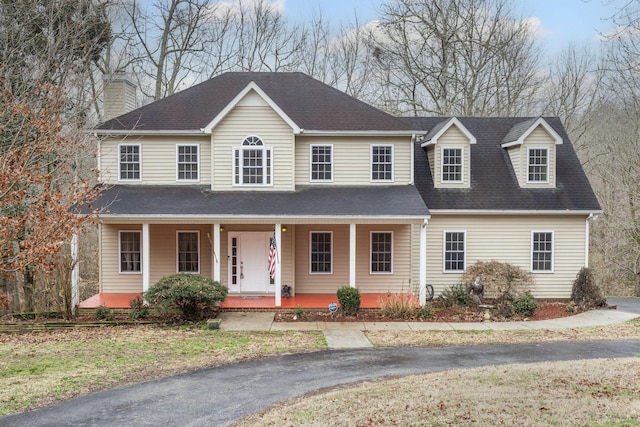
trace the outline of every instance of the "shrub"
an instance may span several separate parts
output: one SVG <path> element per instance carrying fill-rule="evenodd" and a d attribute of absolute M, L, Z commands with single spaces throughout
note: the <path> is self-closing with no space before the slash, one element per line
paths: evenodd
<path fill-rule="evenodd" d="M 145 295 L 146 300 L 151 304 L 156 304 L 161 306 L 166 309 L 177 307 L 181 313 L 183 318 L 187 320 L 197 320 L 203 318 L 216 308 L 226 298 L 228 291 L 226 287 L 217 282 L 199 275 L 181 273 L 162 277 L 158 282 L 149 288 Z"/>
<path fill-rule="evenodd" d="M 419 300 L 412 294 L 394 294 L 388 293 L 386 298 L 379 301 L 382 315 L 394 319 L 414 319 L 419 316 L 420 310 Z"/>
<path fill-rule="evenodd" d="M 149 313 L 149 308 L 144 303 L 142 297 L 138 296 L 131 300 L 129 304 L 130 305 L 129 318 L 132 320 L 137 320 L 142 319 L 147 317 Z"/>
<path fill-rule="evenodd" d="M 512 303 L 514 312 L 519 315 L 527 317 L 531 316 L 536 311 L 537 305 L 532 295 L 528 292 L 527 292 L 515 298 Z"/>
<path fill-rule="evenodd" d="M 96 308 L 95 315 L 95 319 L 97 320 L 101 320 L 110 321 L 114 320 L 114 315 L 113 310 L 105 306 L 101 305 Z"/>
<path fill-rule="evenodd" d="M 348 286 L 344 286 L 337 289 L 337 297 L 343 314 L 348 315 L 355 315 L 359 312 L 361 303 L 360 296 L 360 292 L 358 288 L 353 288 Z"/>
<path fill-rule="evenodd" d="M 576 310 L 576 305 L 575 301 L 570 301 L 565 307 L 565 311 L 569 313 L 574 313 Z"/>
<path fill-rule="evenodd" d="M 433 310 L 432 306 L 428 303 L 425 304 L 425 305 L 419 308 L 418 314 L 418 318 L 424 319 L 428 319 L 433 317 Z"/>
<path fill-rule="evenodd" d="M 301 318 L 304 316 L 305 312 L 302 306 L 300 305 L 298 305 L 295 310 L 295 317 L 297 318 Z"/>
<path fill-rule="evenodd" d="M 442 305 L 446 307 L 461 306 L 468 306 L 471 300 L 469 293 L 466 286 L 462 283 L 458 283 L 447 288 L 440 294 L 438 298 Z"/>
<path fill-rule="evenodd" d="M 606 306 L 606 300 L 602 295 L 600 288 L 596 285 L 591 271 L 589 268 L 583 267 L 577 275 L 572 288 L 571 300 L 574 301 L 576 306 L 579 311 L 583 311 Z"/>
<path fill-rule="evenodd" d="M 528 272 L 517 266 L 508 263 L 504 263 L 496 261 L 479 261 L 468 267 L 462 277 L 465 285 L 468 289 L 474 281 L 476 277 L 480 276 L 484 289 L 484 294 L 485 298 L 491 298 L 497 300 L 499 304 L 503 300 L 510 301 L 532 288 L 535 284 L 535 279 L 532 273 Z"/>

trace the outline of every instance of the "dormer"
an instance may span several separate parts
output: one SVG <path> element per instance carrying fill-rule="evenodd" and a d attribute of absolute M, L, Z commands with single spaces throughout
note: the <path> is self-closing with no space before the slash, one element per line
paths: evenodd
<path fill-rule="evenodd" d="M 421 147 L 426 148 L 435 188 L 469 188 L 471 184 L 471 145 L 476 143 L 476 139 L 457 118 L 453 117 L 438 124 L 424 137 Z"/>
<path fill-rule="evenodd" d="M 501 145 L 508 153 L 520 187 L 525 188 L 556 188 L 556 145 L 562 144 L 563 140 L 544 118 L 540 117 L 517 123 L 512 127 L 503 140 Z"/>

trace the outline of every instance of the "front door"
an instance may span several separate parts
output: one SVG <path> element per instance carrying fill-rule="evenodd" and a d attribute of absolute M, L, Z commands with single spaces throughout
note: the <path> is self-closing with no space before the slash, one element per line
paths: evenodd
<path fill-rule="evenodd" d="M 229 233 L 230 262 L 229 269 L 231 289 L 243 293 L 265 293 L 269 291 L 269 283 L 270 283 L 267 263 L 269 251 L 270 238 L 273 233 L 265 232 L 239 232 L 237 233 Z"/>

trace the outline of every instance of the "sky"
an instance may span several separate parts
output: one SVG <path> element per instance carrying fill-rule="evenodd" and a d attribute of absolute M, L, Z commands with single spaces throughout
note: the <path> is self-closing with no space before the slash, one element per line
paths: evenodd
<path fill-rule="evenodd" d="M 536 17 L 540 23 L 538 33 L 548 54 L 556 52 L 571 42 L 584 43 L 597 43 L 599 32 L 606 32 L 612 28 L 612 24 L 606 19 L 611 17 L 623 0 L 514 0 L 514 5 L 523 17 L 528 18 Z M 349 22 L 357 12 L 359 20 L 364 23 L 377 18 L 377 11 L 384 0 L 276 0 L 284 4 L 285 14 L 294 19 L 302 19 L 320 8 L 331 20 Z"/>

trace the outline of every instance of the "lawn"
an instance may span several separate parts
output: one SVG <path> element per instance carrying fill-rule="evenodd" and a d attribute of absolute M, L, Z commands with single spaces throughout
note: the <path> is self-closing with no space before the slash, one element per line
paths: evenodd
<path fill-rule="evenodd" d="M 33 333 L 17 335 L 0 334 L 0 415 L 33 409 L 92 392 L 187 371 L 240 361 L 287 353 L 315 351 L 326 348 L 326 342 L 321 332 L 238 332 L 211 330 L 201 327 L 166 327 L 139 325 Z M 388 405 L 380 405 L 380 412 L 370 413 L 371 420 L 380 420 L 386 416 L 391 425 L 414 425 L 413 418 L 395 418 L 399 408 L 422 408 L 415 411 L 428 411 L 421 405 L 424 400 L 429 412 L 448 399 L 462 400 L 465 396 L 429 395 L 424 393 L 455 393 L 458 386 L 484 394 L 506 392 L 509 397 L 525 399 L 529 390 L 540 388 L 551 396 L 548 402 L 555 403 L 553 392 L 566 393 L 562 388 L 536 382 L 540 375 L 521 373 L 518 367 L 499 367 L 484 371 L 465 370 L 439 374 L 444 377 L 423 376 L 401 380 L 397 383 L 377 382 L 366 385 L 366 393 L 380 393 L 390 399 Z M 555 331 L 481 332 L 427 332 L 393 331 L 367 332 L 369 339 L 377 346 L 401 345 L 424 346 L 467 345 L 530 342 L 640 339 L 640 320 L 605 327 Z M 570 384 L 576 379 L 575 373 L 585 369 L 595 376 L 580 381 L 585 384 L 602 381 L 603 388 L 584 391 L 595 395 L 590 401 L 597 406 L 602 398 L 620 401 L 638 410 L 640 399 L 640 359 L 621 361 L 607 361 L 608 371 L 574 362 L 560 368 L 555 385 Z M 288 419 L 283 425 L 317 425 L 321 407 L 312 396 L 300 400 L 293 412 L 276 407 L 275 418 Z M 330 398 L 350 403 L 335 409 L 346 422 L 338 425 L 369 425 L 364 421 L 355 423 L 354 413 L 361 411 L 356 399 L 364 401 L 363 394 L 350 390 Z M 430 415 L 435 425 L 453 424 L 465 406 L 461 403 L 452 413 L 446 404 L 441 411 Z M 496 399 L 487 399 L 483 404 L 487 415 L 505 408 L 501 406 L 491 407 L 494 401 L 503 405 L 516 405 L 510 400 L 506 403 Z M 268 418 L 246 421 L 243 425 L 269 425 Z M 611 373 L 628 373 L 632 387 Z M 626 426 L 626 418 L 607 418 L 624 423 L 615 426 Z M 509 382 L 514 378 L 519 378 L 520 388 Z M 535 412 L 528 408 L 521 416 L 529 416 Z M 518 415 L 518 406 L 511 406 L 510 411 Z M 505 388 L 491 388 L 504 382 Z M 538 408 L 541 414 L 547 414 L 546 410 Z M 448 387 L 432 386 L 445 383 Z M 617 389 L 625 391 L 619 397 Z M 473 383 L 462 382 L 466 378 Z M 469 425 L 463 421 L 457 425 Z"/>

